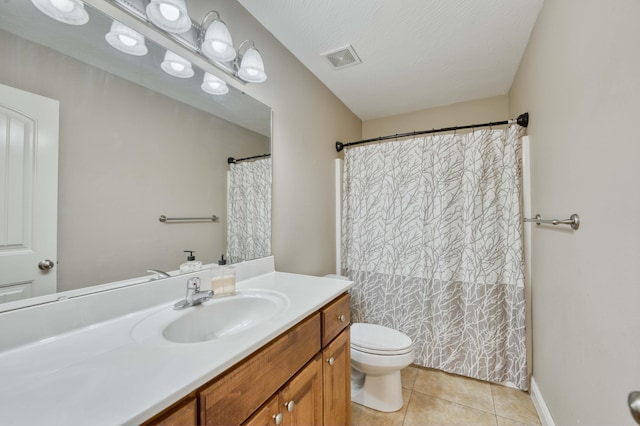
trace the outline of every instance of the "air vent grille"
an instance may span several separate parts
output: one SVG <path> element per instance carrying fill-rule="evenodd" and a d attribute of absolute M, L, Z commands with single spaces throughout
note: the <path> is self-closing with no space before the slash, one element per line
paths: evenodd
<path fill-rule="evenodd" d="M 352 46 L 348 44 L 348 46 L 326 53 L 322 55 L 324 57 L 331 63 L 335 70 L 343 69 L 344 68 L 363 63 L 360 59 Z"/>

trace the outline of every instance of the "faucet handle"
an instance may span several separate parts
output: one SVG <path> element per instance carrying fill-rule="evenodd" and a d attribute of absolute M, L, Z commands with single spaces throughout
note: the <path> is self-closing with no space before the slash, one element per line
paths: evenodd
<path fill-rule="evenodd" d="M 200 278 L 198 277 L 192 277 L 194 278 L 190 278 L 187 282 L 187 289 L 190 290 L 195 290 L 196 292 L 199 291 L 200 287 Z"/>

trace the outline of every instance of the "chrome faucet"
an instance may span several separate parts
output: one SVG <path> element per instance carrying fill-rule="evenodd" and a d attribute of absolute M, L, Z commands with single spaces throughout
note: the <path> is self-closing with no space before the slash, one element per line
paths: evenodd
<path fill-rule="evenodd" d="M 184 309 L 188 307 L 196 306 L 212 298 L 214 294 L 213 290 L 205 291 L 200 291 L 200 279 L 197 277 L 192 277 L 187 282 L 187 287 L 186 298 L 178 302 L 174 305 L 174 310 L 179 310 Z"/>
<path fill-rule="evenodd" d="M 163 271 L 155 269 L 150 269 L 146 271 L 148 272 L 155 273 L 161 278 L 170 278 L 171 276 L 171 275 Z M 152 280 L 155 280 L 160 278 L 152 278 Z"/>

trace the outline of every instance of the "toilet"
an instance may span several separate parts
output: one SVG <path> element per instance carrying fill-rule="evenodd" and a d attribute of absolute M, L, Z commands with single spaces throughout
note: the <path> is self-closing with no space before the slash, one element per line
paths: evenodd
<path fill-rule="evenodd" d="M 380 325 L 361 323 L 354 323 L 351 327 L 351 401 L 382 412 L 392 412 L 401 409 L 403 405 L 401 377 L 400 370 L 408 366 L 414 361 L 415 355 L 411 338 L 404 333 Z"/>
<path fill-rule="evenodd" d="M 402 332 L 380 325 L 364 323 L 352 323 L 350 332 L 351 382 L 351 400 L 361 405 L 383 412 L 392 412 L 400 410 L 403 405 L 402 387 L 400 370 L 410 365 L 416 359 L 411 338 Z M 324 275 L 325 278 L 349 280 L 349 278 L 334 274 Z"/>

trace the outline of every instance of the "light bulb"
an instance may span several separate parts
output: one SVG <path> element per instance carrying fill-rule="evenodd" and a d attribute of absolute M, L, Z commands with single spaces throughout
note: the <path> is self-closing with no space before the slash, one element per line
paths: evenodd
<path fill-rule="evenodd" d="M 31 0 L 31 3 L 41 12 L 51 18 L 63 23 L 71 25 L 83 25 L 87 23 L 89 19 L 89 14 L 85 11 L 83 2 L 80 0 Z M 4 2 L 0 0 L 0 4 Z"/>
<path fill-rule="evenodd" d="M 51 4 L 57 9 L 61 11 L 66 13 L 71 12 L 74 8 L 74 4 L 72 1 L 68 0 L 50 0 Z"/>
<path fill-rule="evenodd" d="M 106 41 L 113 47 L 125 53 L 136 56 L 143 56 L 148 52 L 143 36 L 135 31 L 119 22 L 114 20 L 112 23 L 110 31 L 105 36 Z"/>
<path fill-rule="evenodd" d="M 137 41 L 131 37 L 128 36 L 123 34 L 119 34 L 118 37 L 119 39 L 124 45 L 129 47 L 134 46 L 137 44 Z"/>
<path fill-rule="evenodd" d="M 212 41 L 211 44 L 212 48 L 217 52 L 221 53 L 225 51 L 227 48 L 227 46 L 223 43 L 219 41 Z"/>
<path fill-rule="evenodd" d="M 180 10 L 174 6 L 164 3 L 159 4 L 159 9 L 162 16 L 166 19 L 173 22 L 177 21 L 180 16 Z"/>
<path fill-rule="evenodd" d="M 207 72 L 205 72 L 203 83 L 200 88 L 206 92 L 215 95 L 222 95 L 227 94 L 229 90 L 227 85 L 224 81 L 213 75 Z"/>
<path fill-rule="evenodd" d="M 189 78 L 193 76 L 194 72 L 191 66 L 191 63 L 184 58 L 176 54 L 171 51 L 167 50 L 163 61 L 161 65 L 162 70 L 171 75 L 175 77 L 182 78 Z"/>
<path fill-rule="evenodd" d="M 185 65 L 177 62 L 171 62 L 170 65 L 172 69 L 178 72 L 179 72 L 183 71 L 186 67 Z"/>

